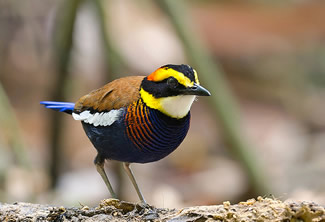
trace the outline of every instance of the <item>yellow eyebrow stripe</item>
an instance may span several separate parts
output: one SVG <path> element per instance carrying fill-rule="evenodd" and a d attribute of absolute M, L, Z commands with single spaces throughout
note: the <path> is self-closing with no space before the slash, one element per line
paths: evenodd
<path fill-rule="evenodd" d="M 200 84 L 198 78 L 198 76 L 196 70 L 193 69 L 194 73 L 195 81 L 197 84 Z"/>
<path fill-rule="evenodd" d="M 182 73 L 175 70 L 171 68 L 165 67 L 164 68 L 160 68 L 155 71 L 147 77 L 148 80 L 156 82 L 162 81 L 170 77 L 174 77 L 179 83 L 186 87 L 192 87 L 194 84 L 194 82 L 192 81 Z M 196 76 L 196 81 L 197 79 L 197 74 Z"/>

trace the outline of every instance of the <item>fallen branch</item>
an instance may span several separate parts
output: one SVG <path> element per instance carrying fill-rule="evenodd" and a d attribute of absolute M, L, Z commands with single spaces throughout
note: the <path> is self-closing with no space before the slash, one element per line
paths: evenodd
<path fill-rule="evenodd" d="M 272 221 L 325 221 L 324 207 L 314 203 L 308 202 L 283 202 L 275 199 L 258 197 L 257 200 L 253 199 L 233 205 L 225 201 L 223 205 L 204 206 L 200 206 L 184 208 L 179 210 L 163 208 L 156 208 L 152 206 L 146 206 L 113 199 L 104 200 L 95 208 L 90 208 L 85 206 L 81 208 L 69 208 L 27 203 L 0 204 L 0 221 L 22 221 L 26 222 L 33 221 L 85 221 L 89 222 L 100 221 L 167 221 L 175 222 L 190 221 Z"/>

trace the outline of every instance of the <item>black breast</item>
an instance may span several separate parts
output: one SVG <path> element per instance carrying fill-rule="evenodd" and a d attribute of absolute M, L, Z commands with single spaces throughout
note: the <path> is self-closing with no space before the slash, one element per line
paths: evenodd
<path fill-rule="evenodd" d="M 140 99 L 138 101 L 128 106 L 125 110 L 122 118 L 116 121 L 111 126 L 96 126 L 83 122 L 83 127 L 88 137 L 99 153 L 104 158 L 133 163 L 144 163 L 157 161 L 165 157 L 177 148 L 184 139 L 188 131 L 190 123 L 190 113 L 182 119 L 176 119 L 168 117 L 159 111 L 149 108 Z"/>
<path fill-rule="evenodd" d="M 128 137 L 141 153 L 145 153 L 146 160 L 142 159 L 141 161 L 148 162 L 156 161 L 166 156 L 176 149 L 184 139 L 189 129 L 190 123 L 190 113 L 181 119 L 177 119 L 169 117 L 157 110 L 147 107 L 140 99 L 138 102 L 128 108 L 125 119 L 126 131 Z"/>

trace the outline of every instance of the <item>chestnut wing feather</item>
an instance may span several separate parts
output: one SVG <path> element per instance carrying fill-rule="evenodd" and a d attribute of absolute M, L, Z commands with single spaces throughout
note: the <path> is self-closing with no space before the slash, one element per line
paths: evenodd
<path fill-rule="evenodd" d="M 145 76 L 133 76 L 129 77 L 126 77 L 115 80 L 109 83 L 98 89 L 93 91 L 86 95 L 80 98 L 76 103 L 74 108 L 74 112 L 80 113 L 86 110 L 93 110 L 99 112 L 105 111 L 109 111 L 113 109 L 119 109 L 127 106 L 133 102 L 139 100 L 140 96 L 139 92 L 141 83 Z"/>

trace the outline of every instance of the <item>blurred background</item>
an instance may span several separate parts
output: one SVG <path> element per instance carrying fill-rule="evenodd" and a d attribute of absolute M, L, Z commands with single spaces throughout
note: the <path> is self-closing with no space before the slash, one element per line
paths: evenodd
<path fill-rule="evenodd" d="M 68 115 L 45 109 L 38 104 L 42 100 L 75 101 L 83 95 L 115 78 L 131 75 L 147 75 L 164 64 L 189 64 L 197 70 L 201 82 L 213 95 L 209 98 L 201 98 L 193 104 L 191 128 L 183 144 L 167 158 L 155 163 L 132 165 L 137 180 L 148 202 L 158 207 L 179 207 L 202 204 L 217 204 L 227 200 L 237 202 L 258 196 L 272 196 L 282 199 L 309 200 L 325 204 L 325 30 L 325 2 L 318 0 L 282 0 L 264 1 L 248 0 L 206 1 L 94 0 L 27 0 L 0 0 L 0 202 L 25 201 L 73 206 L 87 205 L 95 206 L 100 200 L 111 197 L 93 164 L 96 152 L 84 133 L 80 123 L 74 120 Z M 121 164 L 112 161 L 105 163 L 108 175 L 121 198 L 130 201 L 138 201 L 135 190 L 121 168 Z"/>

